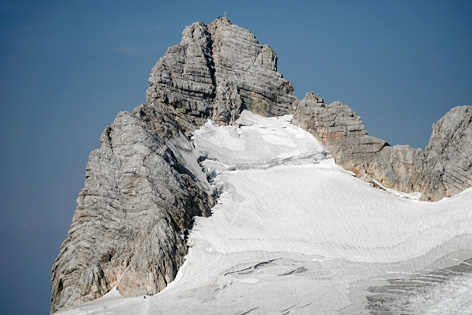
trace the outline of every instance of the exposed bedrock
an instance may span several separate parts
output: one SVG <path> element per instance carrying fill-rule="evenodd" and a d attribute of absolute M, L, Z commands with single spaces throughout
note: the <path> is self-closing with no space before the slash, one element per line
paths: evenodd
<path fill-rule="evenodd" d="M 283 115 L 293 112 L 298 100 L 293 94 L 293 88 L 290 82 L 284 79 L 277 71 L 277 58 L 273 49 L 266 45 L 261 45 L 250 31 L 232 24 L 227 18 L 219 18 L 208 25 L 198 22 L 184 28 L 181 43 L 171 47 L 152 69 L 147 92 L 147 104 L 162 106 L 168 111 L 185 131 L 191 131 L 204 124 L 209 117 L 216 122 L 226 124 L 234 122 L 241 111 L 247 109 L 264 116 Z"/>
<path fill-rule="evenodd" d="M 273 49 L 266 45 L 261 45 L 250 31 L 232 24 L 227 18 L 219 18 L 207 26 L 199 21 L 185 28 L 180 44 L 170 47 L 151 70 L 147 94 L 147 103 L 136 107 L 132 113 L 120 113 L 110 127 L 106 128 L 101 137 L 101 147 L 91 153 L 87 164 L 85 186 L 80 193 L 70 229 L 52 269 L 51 290 L 51 312 L 100 297 L 116 285 L 121 294 L 128 296 L 157 293 L 173 280 L 187 253 L 185 231 L 191 228 L 193 216 L 208 216 L 214 203 L 213 194 L 194 154 L 192 144 L 188 139 L 189 134 L 211 119 L 218 124 L 233 124 L 244 108 L 264 116 L 277 116 L 294 114 L 294 123 L 310 132 L 321 140 L 340 164 L 366 180 L 376 179 L 385 186 L 407 192 L 421 191 L 425 200 L 435 200 L 455 194 L 472 185 L 471 169 L 472 155 L 471 106 L 464 106 L 453 109 L 434 125 L 430 143 L 425 152 L 406 146 L 390 146 L 383 140 L 369 136 L 360 118 L 346 104 L 335 102 L 328 105 L 319 97 L 309 93 L 301 103 L 294 95 L 292 84 L 277 73 L 277 57 Z"/>
<path fill-rule="evenodd" d="M 386 142 L 380 139 L 368 135 L 360 117 L 348 106 L 340 102 L 334 102 L 328 105 L 322 98 L 312 93 L 308 93 L 299 105 L 295 113 L 293 123 L 312 133 L 327 146 L 335 158 L 337 163 L 348 169 L 353 169 L 362 161 L 366 160 L 386 146 Z"/>
<path fill-rule="evenodd" d="M 79 196 L 71 227 L 52 269 L 51 292 L 51 312 L 103 296 L 115 285 L 124 296 L 152 294 L 157 293 L 173 280 L 187 253 L 185 231 L 192 227 L 192 216 L 208 216 L 214 202 L 205 177 L 192 154 L 192 146 L 185 133 L 197 129 L 210 118 L 218 123 L 227 124 L 234 122 L 244 108 L 267 116 L 289 114 L 299 102 L 294 95 L 292 85 L 277 72 L 277 57 L 271 47 L 259 44 L 254 35 L 247 30 L 231 24 L 227 18 L 219 18 L 209 25 L 197 22 L 185 28 L 180 45 L 171 46 L 151 71 L 146 104 L 136 107 L 132 113 L 120 113 L 111 126 L 106 128 L 101 137 L 101 147 L 91 153 L 87 166 L 85 185 Z"/>
<path fill-rule="evenodd" d="M 460 106 L 452 109 L 445 115 L 434 125 L 430 141 L 425 151 L 426 158 L 424 171 L 425 183 L 424 199 L 434 201 L 457 194 L 467 188 L 472 186 L 472 106 Z"/>
<path fill-rule="evenodd" d="M 101 147 L 91 153 L 87 166 L 85 185 L 77 200 L 77 206 L 69 232 L 61 247 L 59 255 L 53 266 L 51 305 L 52 312 L 62 308 L 100 297 L 109 291 L 115 285 L 124 296 L 153 294 L 163 289 L 169 282 L 173 280 L 187 253 L 187 246 L 182 234 L 186 230 L 191 228 L 193 216 L 208 216 L 213 203 L 211 199 L 182 161 L 178 160 L 167 144 L 151 128 L 138 118 L 123 111 L 116 118 L 112 125 L 106 128 L 101 137 Z"/>
<path fill-rule="evenodd" d="M 320 97 L 312 93 L 307 93 L 306 97 L 301 101 L 294 115 L 294 124 L 306 129 L 323 142 L 333 155 L 337 163 L 356 173 L 358 177 L 367 181 L 376 180 L 386 187 L 406 192 L 422 192 L 422 200 L 436 201 L 444 197 L 449 197 L 462 191 L 472 186 L 472 122 L 472 106 L 464 106 L 453 108 L 433 126 L 433 130 L 429 144 L 424 152 L 420 149 L 415 149 L 407 145 L 401 145 L 391 146 L 383 140 L 368 135 L 360 117 L 348 106 L 340 102 L 335 102 L 328 104 Z"/>

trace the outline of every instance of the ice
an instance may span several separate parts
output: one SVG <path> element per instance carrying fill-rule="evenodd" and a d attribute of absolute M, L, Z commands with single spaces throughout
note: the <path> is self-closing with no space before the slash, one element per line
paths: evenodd
<path fill-rule="evenodd" d="M 235 126 L 218 126 L 210 122 L 193 134 L 194 157 L 204 156 L 201 162 L 207 173 L 214 173 L 212 188 L 218 187 L 223 190 L 210 218 L 197 217 L 189 238 L 190 251 L 175 280 L 162 292 L 152 297 L 143 298 L 105 297 L 74 308 L 65 314 L 171 314 L 286 314 L 290 312 L 300 314 L 354 314 L 367 311 L 369 287 L 383 285 L 393 277 L 406 279 L 416 273 L 455 265 L 471 256 L 472 224 L 472 188 L 454 197 L 433 203 L 401 198 L 399 193 L 386 189 L 378 189 L 356 178 L 336 164 L 322 144 L 308 133 L 292 125 L 290 116 L 266 118 L 244 111 Z M 416 303 L 418 313 L 426 313 L 435 308 L 472 312 L 472 298 L 464 288 L 470 288 L 470 275 L 456 275 L 454 279 L 410 298 L 410 303 Z M 448 294 L 456 294 L 455 298 L 448 298 Z"/>
<path fill-rule="evenodd" d="M 265 118 L 254 114 L 248 111 L 244 111 L 236 122 L 241 127 L 231 126 L 217 126 L 210 122 L 195 132 L 194 141 L 196 149 L 202 155 L 208 155 L 221 163 L 247 169 L 266 167 L 283 164 L 288 161 L 304 161 L 321 157 L 326 150 L 313 136 L 290 123 L 292 116 Z"/>
<path fill-rule="evenodd" d="M 385 187 L 379 182 L 377 180 L 373 179 L 373 182 L 377 187 L 386 191 L 401 198 L 403 198 L 413 200 L 420 200 L 421 196 L 421 193 L 419 192 L 406 193 Z"/>

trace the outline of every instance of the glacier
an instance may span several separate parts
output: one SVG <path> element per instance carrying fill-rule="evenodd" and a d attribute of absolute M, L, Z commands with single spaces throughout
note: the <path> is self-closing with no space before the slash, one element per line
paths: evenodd
<path fill-rule="evenodd" d="M 244 110 L 234 125 L 220 126 L 210 121 L 191 134 L 193 152 L 184 156 L 195 175 L 206 182 L 208 192 L 217 192 L 218 201 L 209 218 L 197 217 L 188 237 L 189 253 L 175 280 L 159 293 L 152 296 L 122 297 L 116 288 L 103 297 L 56 313 L 63 314 L 352 314 L 364 313 L 385 314 L 400 312 L 406 314 L 457 314 L 472 313 L 472 261 L 472 187 L 453 197 L 434 202 L 418 201 L 417 195 L 407 195 L 388 189 L 380 189 L 360 180 L 337 164 L 323 144 L 306 131 L 291 124 L 292 116 L 263 117 Z M 177 149 L 182 138 L 169 141 Z"/>

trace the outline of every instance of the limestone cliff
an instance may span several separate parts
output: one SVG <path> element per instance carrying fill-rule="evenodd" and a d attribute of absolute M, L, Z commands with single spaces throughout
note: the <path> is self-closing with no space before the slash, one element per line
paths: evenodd
<path fill-rule="evenodd" d="M 353 170 L 358 166 L 360 162 L 366 160 L 386 146 L 386 142 L 380 139 L 368 135 L 360 117 L 348 106 L 340 102 L 334 102 L 328 105 L 322 98 L 312 93 L 307 93 L 306 97 L 300 103 L 294 116 L 294 124 L 298 125 L 313 134 L 326 145 L 335 158 L 337 163 L 348 169 Z"/>
<path fill-rule="evenodd" d="M 250 31 L 232 24 L 227 18 L 219 18 L 207 26 L 201 22 L 197 22 L 185 28 L 182 34 L 182 40 L 180 44 L 170 47 L 165 54 L 156 64 L 151 72 L 147 94 L 147 105 L 163 107 L 180 126 L 185 131 L 190 131 L 205 123 L 208 118 L 219 123 L 227 124 L 235 121 L 239 113 L 245 108 L 263 115 L 284 115 L 292 112 L 298 102 L 293 93 L 293 86 L 277 72 L 277 58 L 273 49 L 266 45 L 261 45 Z"/>
<path fill-rule="evenodd" d="M 452 109 L 434 125 L 430 141 L 425 151 L 426 157 L 424 171 L 425 181 L 424 199 L 435 201 L 445 197 L 450 197 L 472 186 L 472 106 L 460 106 Z"/>
<path fill-rule="evenodd" d="M 145 295 L 155 293 L 164 288 L 175 276 L 187 252 L 186 242 L 180 234 L 191 228 L 193 216 L 210 214 L 212 199 L 187 168 L 184 161 L 177 158 L 167 143 L 160 138 L 151 128 L 138 118 L 128 113 L 123 112 L 119 114 L 111 126 L 106 128 L 101 137 L 101 148 L 92 152 L 87 165 L 85 186 L 79 195 L 71 227 L 53 267 L 51 306 L 52 312 L 65 307 L 100 297 L 116 286 L 123 295 Z"/>
<path fill-rule="evenodd" d="M 214 194 L 199 164 L 189 134 L 210 119 L 220 124 L 233 124 L 243 109 L 267 116 L 294 114 L 294 123 L 309 131 L 323 142 L 342 166 L 355 172 L 365 180 L 376 179 L 385 186 L 408 192 L 421 190 L 425 199 L 434 200 L 455 194 L 472 185 L 471 123 L 472 109 L 466 106 L 453 109 L 434 126 L 430 143 L 425 152 L 406 146 L 390 146 L 383 140 L 369 136 L 359 116 L 345 104 L 337 102 L 328 105 L 319 97 L 309 93 L 301 103 L 293 94 L 293 87 L 277 70 L 277 56 L 271 47 L 260 44 L 248 30 L 231 24 L 227 18 L 219 18 L 209 25 L 197 22 L 185 28 L 180 44 L 170 47 L 151 70 L 147 95 L 147 103 L 136 107 L 132 113 L 122 112 L 102 134 L 100 148 L 91 153 L 87 164 L 85 185 L 80 193 L 70 229 L 52 269 L 51 290 L 51 312 L 100 297 L 116 285 L 121 294 L 128 296 L 157 293 L 173 280 L 187 253 L 186 231 L 192 227 L 194 216 L 209 216 L 214 202 Z"/>
<path fill-rule="evenodd" d="M 132 113 L 120 113 L 110 127 L 106 128 L 101 137 L 101 147 L 91 153 L 87 166 L 85 185 L 79 196 L 71 227 L 52 269 L 51 292 L 51 312 L 100 297 L 116 286 L 124 296 L 155 294 L 173 280 L 187 253 L 186 231 L 192 227 L 192 216 L 208 216 L 213 205 L 212 191 L 192 152 L 192 146 L 185 133 L 196 129 L 210 119 L 225 124 L 233 122 L 244 108 L 265 115 L 279 115 L 291 113 L 298 102 L 293 93 L 292 85 L 276 71 L 277 61 L 275 53 L 269 46 L 261 45 L 249 31 L 231 24 L 227 18 L 219 18 L 209 25 L 197 22 L 185 28 L 181 43 L 169 48 L 152 70 L 147 93 L 147 103 L 136 107 Z"/>
<path fill-rule="evenodd" d="M 381 139 L 369 136 L 360 118 L 353 110 L 343 103 L 335 102 L 328 105 L 322 98 L 312 93 L 307 93 L 306 97 L 301 101 L 295 113 L 294 123 L 309 131 L 324 143 L 336 159 L 337 163 L 354 172 L 358 177 L 367 181 L 376 180 L 386 187 L 405 192 L 422 192 L 422 200 L 436 201 L 444 197 L 449 197 L 462 191 L 467 188 L 472 186 L 472 152 L 470 148 L 472 143 L 472 106 L 456 107 L 450 111 L 433 126 L 433 131 L 429 144 L 424 152 L 420 149 L 415 149 L 407 145 L 401 145 L 391 146 Z"/>

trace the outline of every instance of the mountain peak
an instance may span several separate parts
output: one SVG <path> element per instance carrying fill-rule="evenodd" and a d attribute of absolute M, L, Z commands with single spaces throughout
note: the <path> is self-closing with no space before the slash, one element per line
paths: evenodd
<path fill-rule="evenodd" d="M 102 134 L 100 148 L 91 152 L 87 166 L 85 185 L 79 196 L 71 227 L 52 269 L 51 290 L 51 308 L 52 312 L 103 296 L 115 286 L 123 296 L 151 295 L 161 291 L 175 278 L 188 252 L 188 234 L 198 216 L 208 217 L 220 197 L 231 195 L 233 218 L 223 220 L 232 224 L 242 211 L 237 204 L 246 199 L 236 191 L 248 191 L 240 180 L 253 180 L 246 174 L 233 176 L 234 185 L 225 181 L 231 172 L 257 169 L 257 175 L 276 166 L 305 166 L 296 170 L 298 178 L 291 176 L 287 168 L 261 176 L 269 182 L 263 185 L 253 181 L 249 187 L 264 187 L 283 182 L 286 176 L 297 190 L 296 195 L 309 200 L 311 194 L 318 196 L 316 210 L 321 218 L 332 215 L 322 211 L 323 207 L 341 209 L 338 213 L 341 222 L 346 217 L 348 201 L 339 206 L 328 203 L 337 200 L 336 192 L 328 191 L 329 201 L 323 200 L 323 184 L 320 178 L 328 180 L 330 189 L 337 189 L 339 181 L 345 181 L 372 198 L 384 194 L 353 177 L 338 165 L 354 172 L 363 179 L 406 192 L 422 192 L 426 199 L 435 200 L 458 193 L 472 185 L 470 169 L 472 154 L 466 154 L 472 140 L 470 107 L 454 109 L 435 125 L 429 146 L 425 153 L 407 146 L 390 146 L 383 140 L 369 135 L 359 116 L 346 104 L 335 102 L 327 105 L 319 95 L 309 92 L 301 102 L 294 96 L 292 84 L 277 73 L 277 56 L 270 46 L 260 44 L 249 30 L 232 24 L 227 17 L 220 17 L 211 23 L 195 22 L 184 29 L 180 43 L 170 47 L 152 68 L 146 93 L 147 103 L 136 107 L 132 113 L 122 112 Z M 283 198 L 290 186 L 263 190 L 265 195 L 247 199 L 254 214 L 261 209 L 283 213 L 285 208 L 277 208 L 282 204 L 294 211 L 298 210 Z M 301 253 L 274 264 L 277 278 L 311 268 L 314 276 L 317 265 L 312 258 L 306 268 L 280 271 L 287 264 L 298 264 Z M 372 206 L 376 200 L 365 202 L 362 194 L 357 203 L 359 215 L 369 206 L 369 214 L 375 216 L 380 212 Z M 261 247 L 279 248 L 256 229 L 252 235 Z M 380 238 L 373 250 L 390 248 L 398 243 Z M 312 249 L 324 251 L 324 244 L 333 249 L 328 238 L 310 244 Z M 302 240 L 306 231 L 317 224 L 319 218 L 312 216 L 298 237 Z M 350 228 L 331 220 L 340 230 L 333 233 L 348 238 Z M 340 245 L 339 250 L 358 249 L 366 244 Z M 256 262 L 251 270 L 275 261 L 272 256 L 265 261 Z M 382 202 L 400 205 L 393 196 L 382 197 Z M 310 213 L 311 202 L 305 201 L 302 214 Z M 271 229 L 272 239 L 277 239 L 281 226 Z M 235 273 L 230 278 L 237 277 L 236 272 L 227 269 L 221 277 Z M 281 239 L 285 251 L 291 240 Z M 343 201 L 355 198 L 342 192 Z M 242 237 L 236 233 L 226 244 Z M 414 234 L 414 226 L 401 238 Z M 223 268 L 241 268 L 231 264 Z M 329 181 L 334 171 L 336 180 Z M 314 167 L 319 162 L 328 163 Z"/>
<path fill-rule="evenodd" d="M 147 94 L 147 105 L 166 108 L 167 112 L 183 131 L 194 130 L 210 118 L 219 123 L 227 124 L 235 121 L 239 113 L 244 109 L 252 110 L 266 116 L 287 114 L 292 112 L 298 101 L 293 94 L 292 84 L 276 71 L 277 58 L 275 52 L 268 45 L 261 45 L 250 31 L 231 24 L 227 18 L 221 16 L 208 26 L 201 22 L 197 22 L 185 28 L 180 44 L 170 47 L 165 54 L 156 64 L 151 72 Z"/>
<path fill-rule="evenodd" d="M 222 17 L 220 16 L 209 24 L 209 28 L 215 28 L 220 27 L 226 25 L 232 25 L 231 21 L 226 16 Z"/>

